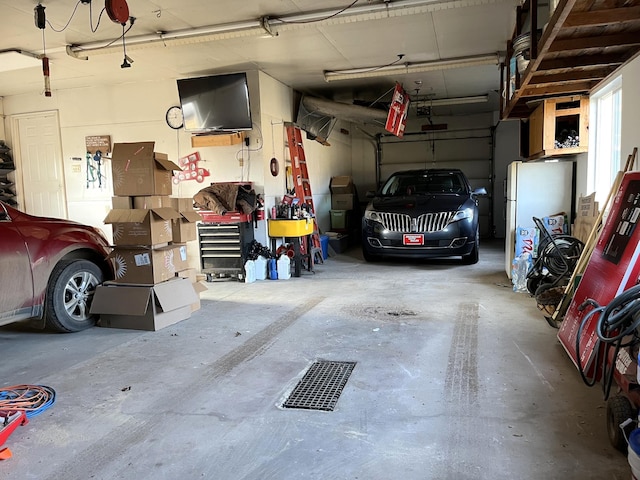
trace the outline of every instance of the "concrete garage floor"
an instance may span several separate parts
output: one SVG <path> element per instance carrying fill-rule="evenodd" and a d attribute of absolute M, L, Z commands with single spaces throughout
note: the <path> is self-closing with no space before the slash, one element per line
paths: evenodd
<path fill-rule="evenodd" d="M 95 328 L 76 334 L 51 334 L 10 327 L 0 329 L 0 385 L 48 384 L 58 392 L 57 404 L 19 429 L 7 441 L 14 458 L 0 463 L 1 479 L 240 479 L 244 480 L 289 479 L 629 479 L 628 460 L 608 444 L 602 390 L 586 387 L 529 295 L 512 293 L 504 272 L 502 244 L 483 244 L 480 264 L 462 267 L 457 260 L 364 264 L 358 249 L 329 259 L 313 274 L 305 272 L 301 278 L 245 284 L 231 281 L 210 283 L 200 310 L 190 319 L 157 332 L 148 332 Z M 317 359 L 358 362 L 333 412 L 281 409 L 279 405 L 310 364 Z"/>

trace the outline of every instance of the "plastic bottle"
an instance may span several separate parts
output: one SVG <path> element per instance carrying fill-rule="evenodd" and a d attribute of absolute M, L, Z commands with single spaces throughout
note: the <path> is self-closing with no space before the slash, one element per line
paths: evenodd
<path fill-rule="evenodd" d="M 247 260 L 245 263 L 244 267 L 245 271 L 245 283 L 251 283 L 256 281 L 255 261 L 251 260 Z"/>
<path fill-rule="evenodd" d="M 267 270 L 268 262 L 267 258 L 260 255 L 254 260 L 255 266 L 255 274 L 256 280 L 265 280 L 267 277 Z"/>
<path fill-rule="evenodd" d="M 269 279 L 272 280 L 278 280 L 278 273 L 277 269 L 276 260 L 271 258 L 268 262 L 269 268 Z"/>
<path fill-rule="evenodd" d="M 285 253 L 278 258 L 277 263 L 277 267 L 278 275 L 279 279 L 291 279 L 291 260 Z"/>
<path fill-rule="evenodd" d="M 531 257 L 529 253 L 524 253 L 514 259 L 513 264 L 512 274 L 513 292 L 527 292 L 527 274 L 531 264 Z"/>

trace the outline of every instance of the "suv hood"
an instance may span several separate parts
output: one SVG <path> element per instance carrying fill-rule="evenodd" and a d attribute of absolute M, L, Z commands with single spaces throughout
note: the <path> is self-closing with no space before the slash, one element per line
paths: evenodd
<path fill-rule="evenodd" d="M 467 195 L 453 194 L 431 194 L 427 195 L 418 195 L 395 197 L 375 197 L 370 203 L 370 208 L 378 212 L 399 213 L 403 213 L 415 216 L 427 213 L 434 213 L 446 211 L 455 211 L 460 210 L 469 199 Z"/>

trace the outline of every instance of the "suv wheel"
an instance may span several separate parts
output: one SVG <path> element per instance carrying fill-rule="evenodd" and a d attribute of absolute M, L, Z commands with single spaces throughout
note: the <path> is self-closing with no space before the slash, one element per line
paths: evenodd
<path fill-rule="evenodd" d="M 370 253 L 369 252 L 366 247 L 366 239 L 363 238 L 362 242 L 362 249 L 363 259 L 367 262 L 374 262 L 379 260 L 379 257 Z"/>
<path fill-rule="evenodd" d="M 479 232 L 477 229 L 476 236 L 474 246 L 472 250 L 469 254 L 462 256 L 463 263 L 469 265 L 478 263 L 479 259 Z"/>

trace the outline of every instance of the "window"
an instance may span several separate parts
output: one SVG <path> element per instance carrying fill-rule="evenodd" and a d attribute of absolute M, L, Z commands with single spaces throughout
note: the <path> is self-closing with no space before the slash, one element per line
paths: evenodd
<path fill-rule="evenodd" d="M 588 170 L 588 182 L 589 192 L 596 192 L 596 199 L 602 207 L 606 200 L 616 175 L 620 168 L 620 139 L 622 80 L 619 76 L 591 97 L 590 108 L 591 125 Z"/>

